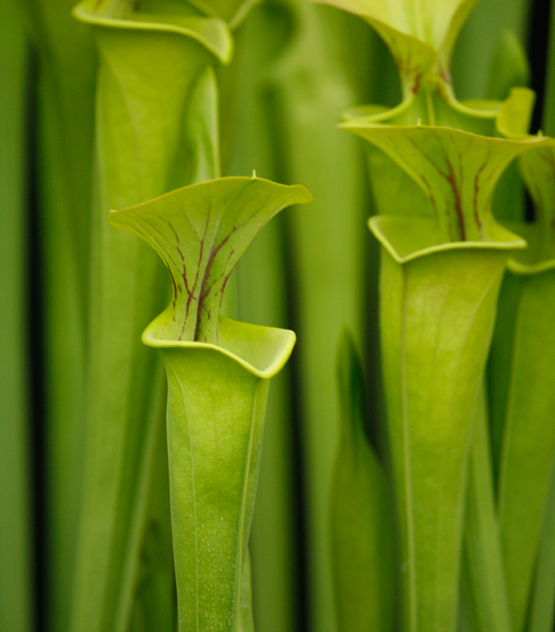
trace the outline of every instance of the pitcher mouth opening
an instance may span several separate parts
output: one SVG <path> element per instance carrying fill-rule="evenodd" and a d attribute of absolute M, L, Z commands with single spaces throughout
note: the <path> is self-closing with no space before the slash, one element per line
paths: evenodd
<path fill-rule="evenodd" d="M 209 349 L 227 356 L 238 363 L 251 373 L 263 379 L 269 379 L 278 373 L 286 363 L 294 347 L 296 340 L 296 334 L 290 330 L 243 323 L 223 316 L 219 316 L 219 329 L 218 344 L 192 341 L 169 339 L 162 336 L 163 328 L 161 324 L 164 319 L 164 312 L 154 320 L 143 332 L 142 341 L 147 346 L 162 349 Z"/>
<path fill-rule="evenodd" d="M 384 215 L 372 217 L 368 222 L 370 230 L 380 243 L 398 263 L 403 264 L 407 262 L 436 252 L 468 249 L 481 250 L 514 250 L 526 248 L 527 242 L 522 238 L 498 224 L 494 224 L 494 238 L 486 241 L 441 241 L 435 220 L 431 218 L 411 218 Z"/>

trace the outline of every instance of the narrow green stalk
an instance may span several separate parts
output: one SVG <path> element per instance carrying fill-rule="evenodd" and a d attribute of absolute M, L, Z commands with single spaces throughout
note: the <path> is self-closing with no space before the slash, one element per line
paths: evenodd
<path fill-rule="evenodd" d="M 538 555 L 537 566 L 534 581 L 534 587 L 530 607 L 529 621 L 526 629 L 530 632 L 552 632 L 555 618 L 555 486 L 553 482 L 548 500 L 543 533 Z"/>
<path fill-rule="evenodd" d="M 547 68 L 544 103 L 543 128 L 544 133 L 551 135 L 555 134 L 555 105 L 553 97 L 555 93 L 555 47 L 553 35 L 555 28 L 555 5 L 551 4 L 551 10 L 550 23 L 551 27 L 548 51 Z"/>
<path fill-rule="evenodd" d="M 156 436 L 146 439 L 150 450 L 146 453 L 147 461 L 142 469 L 141 478 L 138 482 L 142 502 L 137 503 L 135 511 L 134 530 L 131 535 L 128 547 L 130 553 L 127 558 L 127 565 L 123 581 L 131 581 L 136 572 L 135 588 L 133 593 L 123 592 L 122 599 L 133 599 L 133 604 L 125 603 L 120 604 L 116 630 L 139 632 L 149 632 L 155 629 L 171 631 L 176 629 L 175 608 L 167 605 L 175 603 L 175 588 L 169 496 L 169 477 L 167 455 L 167 442 L 165 420 L 166 389 L 159 389 L 157 404 L 156 421 L 150 429 Z M 140 560 L 134 557 L 141 547 Z"/>
<path fill-rule="evenodd" d="M 527 42 L 531 7 L 529 0 L 483 0 L 478 3 L 461 32 L 454 53 L 452 65 L 455 89 L 461 99 L 491 98 L 504 100 L 508 93 L 492 93 L 492 80 L 496 82 L 502 77 L 498 75 L 494 77 L 492 72 L 501 42 L 506 36 L 504 31 L 509 30 L 524 46 Z M 508 72 L 506 68 L 497 68 L 501 74 Z M 510 85 L 526 85 L 526 83 L 513 83 Z"/>
<path fill-rule="evenodd" d="M 499 477 L 499 510 L 503 551 L 515 630 L 523 630 L 541 537 L 554 464 L 555 438 L 551 421 L 555 412 L 555 402 L 552 395 L 555 388 L 552 363 L 555 340 L 552 334 L 551 317 L 555 310 L 554 273 L 552 269 L 535 274 L 531 272 L 520 280 L 520 288 L 515 323 L 510 376 Z M 509 270 L 514 274 L 514 268 L 510 265 Z"/>
<path fill-rule="evenodd" d="M 546 504 L 546 514 L 539 551 L 529 618 L 527 629 L 531 632 L 546 632 L 553 628 L 555 604 L 555 484 L 552 480 L 550 494 Z M 554 102 L 555 88 L 555 46 L 553 40 L 553 34 L 555 27 L 555 3 L 551 8 L 551 30 L 549 42 L 543 124 L 544 132 L 550 134 L 555 133 L 555 115 Z"/>
<path fill-rule="evenodd" d="M 25 189 L 26 185 L 25 166 L 27 95 L 27 73 L 28 51 L 20 7 L 11 0 L 0 5 L 0 91 L 2 98 L 0 169 L 0 265 L 3 272 L 0 276 L 0 325 L 2 329 L 2 359 L 0 371 L 0 407 L 2 419 L 2 448 L 0 458 L 0 508 L 0 629 L 16 632 L 30 632 L 34 623 L 32 574 L 30 449 L 29 436 L 29 402 L 27 365 L 29 334 L 26 330 L 27 320 L 27 306 L 25 293 L 27 268 L 27 215 Z"/>
<path fill-rule="evenodd" d="M 175 626 L 173 607 L 173 566 L 171 558 L 171 534 L 168 496 L 169 492 L 167 476 L 166 434 L 164 428 L 164 409 L 165 389 L 161 387 L 162 373 L 160 366 L 153 379 L 152 403 L 138 469 L 134 502 L 127 541 L 121 544 L 124 548 L 120 583 L 127 589 L 118 591 L 115 621 L 113 625 L 114 632 L 135 631 L 140 625 L 148 630 L 150 624 L 155 624 L 158 630 L 173 630 Z"/>
<path fill-rule="evenodd" d="M 508 632 L 512 629 L 501 548 L 495 498 L 495 491 L 493 482 L 486 395 L 484 386 L 479 396 L 470 454 L 464 541 L 464 572 L 471 612 L 469 618 L 476 620 L 469 628 L 477 632 Z"/>
<path fill-rule="evenodd" d="M 82 487 L 84 471 L 85 412 L 84 405 L 86 349 L 85 338 L 85 317 L 83 313 L 83 288 L 79 281 L 74 249 L 75 243 L 67 215 L 73 208 L 67 197 L 66 175 L 61 168 L 63 151 L 57 125 L 57 115 L 50 88 L 44 76 L 39 81 L 40 96 L 39 127 L 41 232 L 44 256 L 43 280 L 45 291 L 44 319 L 45 337 L 45 364 L 49 378 L 45 401 L 48 441 L 46 445 L 49 479 L 48 500 L 49 568 L 52 573 L 51 598 L 49 602 L 49 620 L 53 630 L 68 625 L 73 568 L 75 562 Z"/>
<path fill-rule="evenodd" d="M 254 632 L 255 628 L 254 623 L 252 595 L 252 581 L 251 562 L 250 549 L 247 547 L 243 564 L 243 570 L 241 579 L 240 596 L 240 602 L 238 618 L 238 632 Z"/>

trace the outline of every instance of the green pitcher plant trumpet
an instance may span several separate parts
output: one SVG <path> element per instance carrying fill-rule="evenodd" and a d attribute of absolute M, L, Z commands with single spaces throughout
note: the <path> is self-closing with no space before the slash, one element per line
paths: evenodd
<path fill-rule="evenodd" d="M 141 338 L 146 345 L 161 349 L 168 379 L 167 419 L 173 537 L 178 597 L 179 631 L 183 631 L 236 630 L 241 604 L 239 592 L 253 509 L 269 379 L 281 370 L 292 350 L 296 337 L 291 331 L 244 324 L 219 315 L 224 288 L 239 258 L 265 223 L 287 205 L 309 202 L 312 198 L 304 187 L 279 185 L 263 179 L 236 177 L 213 180 L 181 189 L 134 207 L 112 212 L 110 220 L 115 228 L 136 234 L 149 243 L 165 262 L 172 280 L 172 297 L 167 309 L 148 326 Z"/>
<path fill-rule="evenodd" d="M 139 336 L 145 324 L 161 309 L 166 296 L 162 266 L 155 254 L 145 244 L 112 230 L 105 218 L 110 208 L 128 207 L 153 198 L 176 187 L 219 175 L 217 127 L 217 90 L 212 66 L 229 61 L 233 43 L 227 26 L 222 20 L 183 13 L 156 3 L 148 12 L 134 9 L 127 3 L 100 3 L 84 1 L 74 9 L 74 16 L 91 26 L 99 54 L 96 98 L 95 195 L 92 224 L 91 293 L 88 340 L 89 348 L 87 390 L 87 454 L 79 546 L 75 572 L 72 623 L 73 632 L 126 630 L 133 610 L 141 547 L 146 527 L 156 440 L 163 417 L 156 402 L 163 388 L 162 364 L 140 344 Z M 166 595 L 166 608 L 173 612 L 172 595 Z M 171 549 L 171 541 L 159 542 L 159 547 Z M 160 572 L 172 572 L 165 567 Z"/>
<path fill-rule="evenodd" d="M 400 531 L 404 629 L 411 631 L 455 630 L 457 624 L 464 511 L 470 447 L 481 392 L 483 375 L 495 321 L 498 294 L 511 250 L 525 247 L 526 241 L 496 224 L 492 210 L 494 190 L 502 173 L 517 156 L 551 148 L 552 139 L 526 136 L 534 94 L 526 89 L 514 90 L 505 102 L 458 102 L 451 85 L 450 62 L 457 35 L 476 1 L 452 0 L 395 3 L 378 0 L 347 1 L 330 3 L 362 16 L 373 26 L 391 51 L 400 76 L 403 101 L 396 107 L 360 106 L 345 113 L 342 127 L 362 137 L 390 158 L 424 192 L 403 205 L 401 213 L 378 200 L 378 207 L 387 214 L 371 219 L 370 228 L 381 244 L 380 311 L 382 356 L 392 465 Z M 487 471 L 482 443 L 474 449 L 469 490 L 469 508 L 481 512 L 473 537 L 468 538 L 470 594 L 477 595 L 480 553 L 475 550 L 490 537 L 495 545 L 490 556 L 501 584 L 488 588 L 489 594 L 503 596 L 496 609 L 478 600 L 476 612 L 481 625 L 485 621 L 501 630 L 509 619 L 492 495 L 482 499 L 474 478 L 477 470 Z M 370 160 L 371 176 L 392 182 L 395 164 Z M 377 191 L 382 192 L 388 187 L 380 184 Z"/>
<path fill-rule="evenodd" d="M 400 70 L 405 94 L 417 91 L 423 79 L 433 77 L 447 86 L 449 80 L 450 60 L 457 35 L 478 0 L 429 0 L 422 2 L 391 2 L 387 0 L 325 0 L 329 3 L 359 15 L 373 26 L 388 46 Z"/>
<path fill-rule="evenodd" d="M 498 226 L 489 241 L 438 243 L 434 220 L 425 218 L 412 219 L 381 216 L 370 220 L 371 229 L 382 245 L 380 281 L 380 314 L 384 379 L 392 459 L 402 546 L 404 628 L 410 632 L 434 630 L 451 631 L 456 629 L 459 591 L 459 575 L 468 456 L 474 415 L 495 319 L 497 296 L 509 254 L 513 249 L 525 247 L 525 241 Z"/>
<path fill-rule="evenodd" d="M 513 234 L 507 233 L 495 222 L 491 208 L 495 186 L 509 163 L 522 154 L 549 150 L 554 141 L 541 135 L 533 137 L 494 138 L 448 127 L 383 124 L 377 116 L 364 119 L 352 119 L 341 125 L 376 145 L 393 159 L 418 184 L 428 200 L 429 219 L 381 216 L 370 221 L 372 230 L 382 244 L 381 299 L 382 349 L 391 443 L 403 544 L 403 561 L 412 572 L 404 573 L 406 629 L 454 629 L 458 604 L 459 568 L 469 447 L 478 390 L 464 393 L 467 408 L 453 404 L 466 388 L 478 389 L 491 341 L 500 284 L 511 249 L 525 247 L 525 242 Z M 499 109 L 495 123 L 504 129 L 520 127 L 529 114 L 529 91 L 516 91 Z M 472 373 L 458 376 L 459 368 L 449 377 L 454 359 Z M 442 396 L 436 389 L 432 373 L 441 366 L 438 388 L 446 388 Z M 439 420 L 436 430 L 424 429 L 434 416 Z M 441 338 L 452 317 L 450 340 Z M 435 521 L 438 529 L 446 529 L 446 537 L 431 530 Z M 460 385 L 452 390 L 443 382 L 450 379 Z M 481 327 L 478 339 L 471 333 L 475 326 Z M 478 346 L 464 350 L 471 339 Z M 412 302 L 414 324 L 408 320 Z M 451 399 L 451 404 L 441 403 L 443 395 Z M 458 306 L 450 316 L 451 300 Z M 394 262 L 403 272 L 393 272 Z M 458 455 L 451 451 L 454 445 L 460 449 Z M 433 479 L 436 495 L 429 487 Z M 433 452 L 438 449 L 435 466 Z M 432 359 L 430 367 L 421 366 Z M 401 364 L 394 368 L 396 357 Z M 397 300 L 397 313 L 392 312 Z M 489 314 L 480 316 L 485 308 Z"/>
<path fill-rule="evenodd" d="M 551 35 L 543 43 L 544 9 L 527 0 L 439 0 L 72 0 L 5 0 L 0 72 L 7 103 L 0 171 L 6 292 L 1 296 L 8 335 L 3 360 L 0 414 L 4 451 L 0 607 L 0 629 L 27 632 L 35 625 L 50 632 L 334 632 L 552 632 L 555 611 L 555 138 L 555 27 L 555 0 L 551 0 Z M 531 129 L 539 60 L 547 53 L 542 131 Z M 318 200 L 304 212 L 281 213 L 287 206 L 311 201 Z M 31 428 L 31 460 L 20 449 Z M 299 336 L 295 366 L 285 367 Z M 244 177 L 255 167 L 268 178 Z"/>
<path fill-rule="evenodd" d="M 419 120 L 428 125 L 449 125 L 449 121 L 459 117 L 476 119 L 477 124 L 482 119 L 494 118 L 498 103 L 485 101 L 463 104 L 456 99 L 451 80 L 451 59 L 455 43 L 459 32 L 478 0 L 429 0 L 422 2 L 391 2 L 387 0 L 321 0 L 327 3 L 359 15 L 375 29 L 390 50 L 398 70 L 402 89 L 402 103 L 398 108 L 415 123 Z"/>
<path fill-rule="evenodd" d="M 541 135 L 519 139 L 495 138 L 453 128 L 423 125 L 403 125 L 386 123 L 378 116 L 366 118 L 354 118 L 345 122 L 341 126 L 364 138 L 390 156 L 416 183 L 424 193 L 429 203 L 429 212 L 436 220 L 439 240 L 454 241 L 485 241 L 495 231 L 492 204 L 495 187 L 500 177 L 509 164 L 522 153 L 551 145 L 554 141 Z M 524 114 L 528 117 L 528 90 L 515 92 L 506 107 L 512 106 L 512 100 L 525 101 Z"/>

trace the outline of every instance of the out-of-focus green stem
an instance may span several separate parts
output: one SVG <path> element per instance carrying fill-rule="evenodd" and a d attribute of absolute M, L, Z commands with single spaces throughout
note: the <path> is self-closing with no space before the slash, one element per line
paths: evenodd
<path fill-rule="evenodd" d="M 555 480 L 552 480 L 550 495 L 547 500 L 547 505 L 542 537 L 540 544 L 528 626 L 529 632 L 548 632 L 553 629 L 555 605 Z M 555 29 L 555 3 L 551 3 L 550 30 L 544 103 L 543 129 L 546 134 L 555 134 L 555 43 L 554 39 Z"/>
<path fill-rule="evenodd" d="M 528 29 L 530 13 L 530 2 L 526 0 L 481 0 L 472 12 L 467 22 L 461 31 L 454 53 L 452 65 L 456 95 L 461 99 L 504 98 L 506 95 L 497 96 L 487 93 L 492 61 L 500 38 L 504 29 L 510 29 L 522 43 L 526 43 L 528 35 Z M 495 31 L 492 31 L 492 25 L 495 25 Z"/>
<path fill-rule="evenodd" d="M 335 128 L 343 109 L 361 99 L 353 79 L 352 46 L 357 39 L 350 28 L 354 19 L 327 7 L 313 6 L 304 2 L 290 2 L 292 40 L 280 60 L 268 75 L 268 109 L 280 179 L 302 182 L 314 193 L 315 202 L 311 207 L 288 217 L 287 224 L 292 266 L 295 275 L 293 291 L 298 319 L 294 326 L 299 335 L 298 359 L 300 370 L 303 454 L 303 473 L 306 483 L 307 549 L 310 629 L 319 632 L 330 632 L 335 629 L 330 557 L 329 520 L 329 501 L 332 469 L 337 447 L 338 427 L 335 412 L 338 408 L 334 371 L 336 346 L 343 329 L 349 327 L 358 343 L 362 339 L 363 281 L 364 208 L 365 196 L 361 156 L 354 142 Z"/>
<path fill-rule="evenodd" d="M 371 630 L 389 632 L 394 629 L 395 597 L 394 578 L 395 570 L 392 504 L 390 490 L 382 464 L 378 460 L 365 435 L 364 424 L 364 383 L 361 366 L 350 338 L 345 334 L 340 343 L 338 358 L 338 377 L 341 407 L 341 435 L 333 476 L 330 506 L 332 554 L 336 606 L 339 630 L 349 630 L 353 632 L 367 632 Z"/>
<path fill-rule="evenodd" d="M 526 628 L 528 632 L 551 632 L 553 628 L 555 615 L 555 494 L 555 480 L 553 480 L 547 507 L 542 538 L 539 550 L 532 597 L 530 607 L 529 621 Z"/>
<path fill-rule="evenodd" d="M 463 556 L 464 566 L 465 584 L 468 588 L 468 601 L 471 611 L 468 618 L 470 629 L 476 632 L 511 632 L 511 623 L 499 534 L 499 527 L 495 499 L 495 492 L 493 482 L 486 395 L 483 386 L 478 401 L 470 454 Z"/>
<path fill-rule="evenodd" d="M 555 339 L 552 333 L 552 315 L 555 311 L 554 270 L 536 271 L 532 269 L 514 281 L 520 286 L 513 333 L 514 339 L 511 357 L 511 367 L 499 476 L 498 498 L 502 543 L 514 628 L 516 632 L 524 628 L 534 571 L 541 537 L 546 505 L 553 473 L 555 442 L 552 420 L 555 409 L 553 367 Z"/>
<path fill-rule="evenodd" d="M 546 78 L 544 103 L 543 122 L 542 128 L 545 134 L 551 135 L 555 135 L 555 42 L 554 38 L 555 32 L 555 4 L 551 3 L 550 32 L 548 50 L 547 69 Z"/>
<path fill-rule="evenodd" d="M 0 4 L 0 93 L 2 97 L 0 170 L 0 324 L 2 335 L 0 373 L 0 407 L 2 422 L 2 445 L 0 459 L 0 622 L 0 629 L 16 632 L 30 632 L 34 622 L 32 568 L 29 418 L 29 400 L 27 362 L 29 349 L 27 342 L 30 336 L 26 329 L 28 323 L 26 289 L 27 260 L 26 161 L 27 68 L 28 52 L 20 8 L 15 0 L 9 0 Z"/>
<path fill-rule="evenodd" d="M 291 375 L 287 366 L 273 379 L 268 399 L 258 487 L 250 541 L 252 565 L 255 628 L 265 632 L 292 632 L 298 628 L 299 597 L 298 582 L 298 552 L 295 547 L 295 529 L 296 525 L 293 470 L 293 417 L 291 409 Z M 255 168 L 259 176 L 277 178 L 267 114 L 264 108 L 265 78 L 269 67 L 287 40 L 290 15 L 286 6 L 266 2 L 255 8 L 237 35 L 241 48 L 239 60 L 235 55 L 231 65 L 241 62 L 238 87 L 237 122 L 230 171 L 234 175 L 249 175 Z M 238 316 L 242 321 L 279 327 L 287 327 L 287 284 L 283 232 L 283 218 L 280 214 L 262 231 L 238 264 L 236 272 L 238 295 Z"/>
<path fill-rule="evenodd" d="M 254 623 L 252 595 L 252 580 L 251 559 L 250 550 L 248 547 L 244 557 L 243 566 L 242 579 L 239 598 L 240 602 L 238 620 L 238 632 L 254 632 L 255 628 Z"/>
<path fill-rule="evenodd" d="M 173 631 L 176 626 L 174 608 L 167 605 L 175 603 L 175 587 L 172 548 L 172 539 L 169 500 L 169 481 L 165 419 L 166 395 L 165 389 L 158 389 L 154 408 L 158 421 L 151 425 L 150 432 L 155 434 L 146 440 L 149 447 L 138 484 L 140 501 L 136 504 L 132 530 L 129 538 L 123 582 L 129 582 L 135 585 L 134 591 L 123 591 L 121 596 L 122 600 L 118 608 L 119 617 L 116 623 L 115 631 L 128 632 L 150 632 L 154 630 Z M 140 557 L 137 567 L 136 553 L 140 548 Z"/>
<path fill-rule="evenodd" d="M 555 346 L 552 323 L 555 312 L 555 233 L 554 229 L 555 151 L 547 148 L 521 158 L 521 171 L 535 205 L 535 224 L 522 224 L 515 229 L 525 236 L 530 245 L 527 252 L 508 264 L 514 289 L 513 312 L 514 325 L 510 369 L 507 382 L 500 385 L 507 393 L 498 491 L 502 541 L 506 563 L 507 579 L 516 632 L 524 629 L 529 613 L 529 605 L 533 595 L 533 576 L 542 560 L 538 558 L 545 532 L 544 523 L 550 496 L 555 458 L 555 436 L 552 421 L 555 410 L 553 357 Z M 552 42 L 550 46 L 544 128 L 550 131 L 555 129 L 554 113 L 551 102 L 555 91 Z M 544 587 L 535 582 L 540 601 L 545 598 Z"/>
<path fill-rule="evenodd" d="M 84 434 L 84 411 L 85 331 L 90 243 L 92 158 L 94 119 L 94 85 L 96 60 L 91 36 L 87 28 L 71 17 L 72 0 L 49 2 L 42 0 L 27 0 L 27 10 L 38 53 L 37 133 L 38 197 L 43 268 L 41 272 L 43 286 L 45 373 L 48 377 L 45 390 L 46 517 L 48 583 L 46 601 L 49 630 L 66 630 L 68 623 L 83 474 Z"/>

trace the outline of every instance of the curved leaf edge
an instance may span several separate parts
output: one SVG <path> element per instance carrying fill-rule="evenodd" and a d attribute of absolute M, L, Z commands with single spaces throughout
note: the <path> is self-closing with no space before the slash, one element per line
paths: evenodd
<path fill-rule="evenodd" d="M 443 242 L 439 240 L 439 233 L 435 220 L 431 218 L 410 218 L 382 215 L 370 218 L 368 224 L 371 231 L 375 237 L 397 263 L 403 264 L 416 259 L 439 252 L 455 250 L 514 250 L 526 248 L 527 242 L 521 237 L 515 234 L 498 224 L 493 224 L 494 239 L 486 241 L 457 241 Z"/>
<path fill-rule="evenodd" d="M 502 222 L 509 231 L 521 236 L 529 244 L 527 249 L 522 253 L 523 257 L 510 257 L 507 264 L 508 271 L 517 276 L 530 276 L 540 274 L 555 269 L 555 258 L 545 258 L 535 257 L 535 241 L 538 239 L 534 236 L 539 228 L 534 224 L 529 224 L 513 222 Z"/>
<path fill-rule="evenodd" d="M 173 340 L 161 338 L 158 333 L 166 322 L 167 314 L 163 312 L 151 322 L 143 332 L 141 339 L 146 346 L 162 349 L 199 349 L 210 350 L 228 357 L 236 362 L 252 374 L 262 379 L 269 379 L 275 376 L 285 365 L 291 354 L 296 342 L 296 334 L 290 330 L 240 322 L 224 316 L 219 316 L 219 345 L 195 341 Z"/>
<path fill-rule="evenodd" d="M 525 133 L 528 128 L 535 101 L 535 94 L 533 90 L 521 87 L 512 89 L 509 96 L 503 101 L 480 99 L 459 101 L 451 94 L 445 95 L 448 105 L 456 112 L 466 117 L 487 120 L 494 120 L 498 132 L 501 136 L 514 141 L 544 138 L 542 134 L 532 135 Z M 362 104 L 351 107 L 342 113 L 342 121 L 337 127 L 348 130 L 352 127 L 378 125 L 397 126 L 393 121 L 407 112 L 417 97 L 414 93 L 392 108 L 378 104 Z M 452 128 L 445 125 L 435 127 L 455 129 L 464 133 L 472 133 L 460 128 Z M 434 127 L 429 124 L 423 127 Z"/>
<path fill-rule="evenodd" d="M 222 64 L 228 64 L 231 60 L 233 53 L 233 39 L 229 29 L 225 22 L 218 18 L 190 16 L 178 16 L 148 13 L 134 12 L 133 16 L 137 19 L 122 19 L 96 15 L 93 10 L 95 0 L 84 0 L 72 9 L 72 15 L 78 20 L 93 26 L 127 30 L 173 33 L 193 39 L 202 45 L 218 59 Z"/>
<path fill-rule="evenodd" d="M 244 0 L 235 13 L 228 19 L 226 21 L 230 30 L 234 31 L 241 26 L 253 8 L 262 2 L 262 0 Z M 208 16 L 220 19 L 216 12 L 212 10 L 208 2 L 204 2 L 203 0 L 189 0 L 190 4 L 197 9 Z"/>

